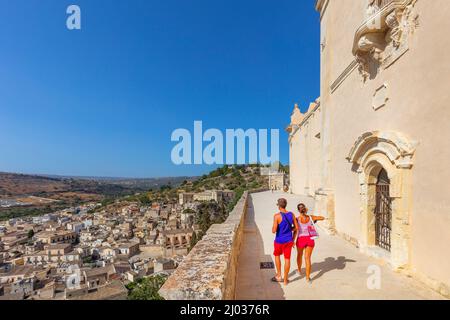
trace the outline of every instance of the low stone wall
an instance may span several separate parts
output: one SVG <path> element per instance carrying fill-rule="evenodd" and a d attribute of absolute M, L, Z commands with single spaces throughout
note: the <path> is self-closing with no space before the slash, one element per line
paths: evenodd
<path fill-rule="evenodd" d="M 242 241 L 244 220 L 247 210 L 249 192 L 245 192 L 234 208 L 230 213 L 228 218 L 224 223 L 212 225 L 202 240 L 198 242 L 177 269 L 167 280 L 162 288 L 160 289 L 159 294 L 167 300 L 229 300 L 234 299 L 235 284 L 238 258 Z"/>

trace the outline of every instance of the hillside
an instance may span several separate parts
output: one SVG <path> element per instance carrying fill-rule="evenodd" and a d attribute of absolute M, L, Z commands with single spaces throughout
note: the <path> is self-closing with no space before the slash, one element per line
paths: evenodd
<path fill-rule="evenodd" d="M 0 173 L 0 197 L 12 197 L 40 193 L 50 193 L 64 191 L 69 190 L 68 185 L 61 180 L 52 178 L 31 175 L 27 175 L 10 173 Z"/>
<path fill-rule="evenodd" d="M 180 186 L 187 192 L 198 192 L 213 189 L 226 189 L 236 191 L 240 189 L 247 190 L 260 188 L 266 185 L 268 180 L 267 177 L 260 174 L 261 165 L 243 165 L 227 166 L 227 165 L 213 171 L 197 180 L 192 183 L 185 182 Z"/>
<path fill-rule="evenodd" d="M 170 178 L 135 179 L 117 178 L 80 178 L 49 176 L 19 174 L 11 173 L 0 173 L 0 220 L 14 217 L 44 214 L 56 210 L 73 206 L 92 201 L 100 202 L 109 199 L 114 199 L 140 192 L 144 192 L 153 189 L 158 189 L 166 185 L 175 186 L 179 185 L 182 181 L 190 181 L 194 178 L 182 177 Z"/>
<path fill-rule="evenodd" d="M 165 185 L 177 185 L 186 180 L 191 180 L 196 178 L 186 177 L 137 179 L 127 178 L 87 178 L 32 175 L 9 173 L 0 173 L 0 198 L 15 197 L 29 195 L 48 197 L 54 199 L 58 199 L 66 193 L 76 193 L 90 195 L 114 196 L 132 192 L 145 191 L 152 189 L 157 189 Z"/>
<path fill-rule="evenodd" d="M 242 194 L 245 190 L 258 189 L 268 187 L 268 177 L 260 174 L 261 165 L 226 165 L 212 171 L 208 174 L 196 179 L 185 180 L 179 185 L 166 185 L 160 188 L 147 193 L 143 193 L 138 196 L 131 196 L 126 200 L 144 202 L 163 201 L 173 203 L 178 202 L 178 194 L 181 192 L 201 192 L 207 190 L 233 190 L 236 194 L 236 199 L 239 199 Z"/>
<path fill-rule="evenodd" d="M 92 201 L 101 202 L 106 206 L 113 203 L 114 199 L 121 198 L 126 201 L 136 201 L 147 204 L 153 201 L 177 202 L 179 192 L 199 192 L 207 190 L 232 190 L 236 193 L 235 201 L 237 201 L 245 190 L 258 189 L 268 187 L 268 177 L 260 174 L 261 165 L 225 165 L 201 177 L 154 178 L 148 179 L 106 178 L 88 178 L 30 175 L 7 173 L 0 173 L 0 220 L 16 217 L 40 215 L 46 213 Z M 228 211 L 233 207 L 235 203 L 228 203 Z"/>

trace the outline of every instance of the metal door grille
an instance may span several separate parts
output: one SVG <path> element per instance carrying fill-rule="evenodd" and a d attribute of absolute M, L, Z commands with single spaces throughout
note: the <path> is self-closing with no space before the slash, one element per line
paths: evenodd
<path fill-rule="evenodd" d="M 391 238 L 392 202 L 390 196 L 390 185 L 388 177 L 387 179 L 387 174 L 383 169 L 378 178 L 378 181 L 376 187 L 376 194 L 375 223 L 375 231 L 376 245 L 386 250 L 391 251 Z"/>

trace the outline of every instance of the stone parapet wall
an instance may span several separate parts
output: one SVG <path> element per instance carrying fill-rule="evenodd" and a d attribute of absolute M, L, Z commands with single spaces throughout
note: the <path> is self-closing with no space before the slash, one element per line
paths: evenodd
<path fill-rule="evenodd" d="M 198 242 L 172 275 L 168 278 L 166 282 L 159 292 L 161 296 L 167 300 L 229 300 L 234 299 L 235 283 L 236 278 L 237 262 L 242 241 L 244 218 L 247 212 L 247 208 L 249 192 L 245 192 L 234 208 L 225 222 L 221 224 L 212 225 L 202 240 Z"/>

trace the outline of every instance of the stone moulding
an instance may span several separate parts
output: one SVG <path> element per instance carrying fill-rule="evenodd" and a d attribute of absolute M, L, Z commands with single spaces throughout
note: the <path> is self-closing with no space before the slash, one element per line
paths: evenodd
<path fill-rule="evenodd" d="M 355 60 L 353 60 L 340 75 L 336 79 L 330 87 L 332 93 L 334 93 L 337 89 L 347 78 L 358 66 L 358 62 Z"/>
<path fill-rule="evenodd" d="M 375 111 L 385 106 L 389 100 L 388 91 L 388 86 L 385 82 L 384 84 L 376 89 L 372 99 L 372 106 Z"/>
<path fill-rule="evenodd" d="M 322 18 L 325 13 L 329 3 L 329 0 L 317 0 L 316 3 L 315 7 L 316 9 L 320 14 L 320 18 Z"/>
<path fill-rule="evenodd" d="M 375 131 L 366 133 L 360 136 L 354 144 L 347 157 L 348 161 L 357 165 L 361 165 L 367 157 L 374 153 L 382 153 L 386 155 L 391 162 L 397 166 L 397 168 L 411 168 L 413 165 L 412 159 L 416 149 L 417 143 L 410 141 L 400 133 L 392 131 L 381 132 L 379 131 Z"/>
<path fill-rule="evenodd" d="M 236 274 L 240 249 L 243 233 L 243 223 L 247 208 L 249 192 L 245 192 L 234 208 L 225 222 L 221 224 L 216 224 L 211 227 L 203 238 L 190 252 L 172 275 L 167 280 L 158 293 L 166 300 L 230 300 L 234 299 Z M 257 192 L 265 190 L 256 190 L 249 193 Z"/>

